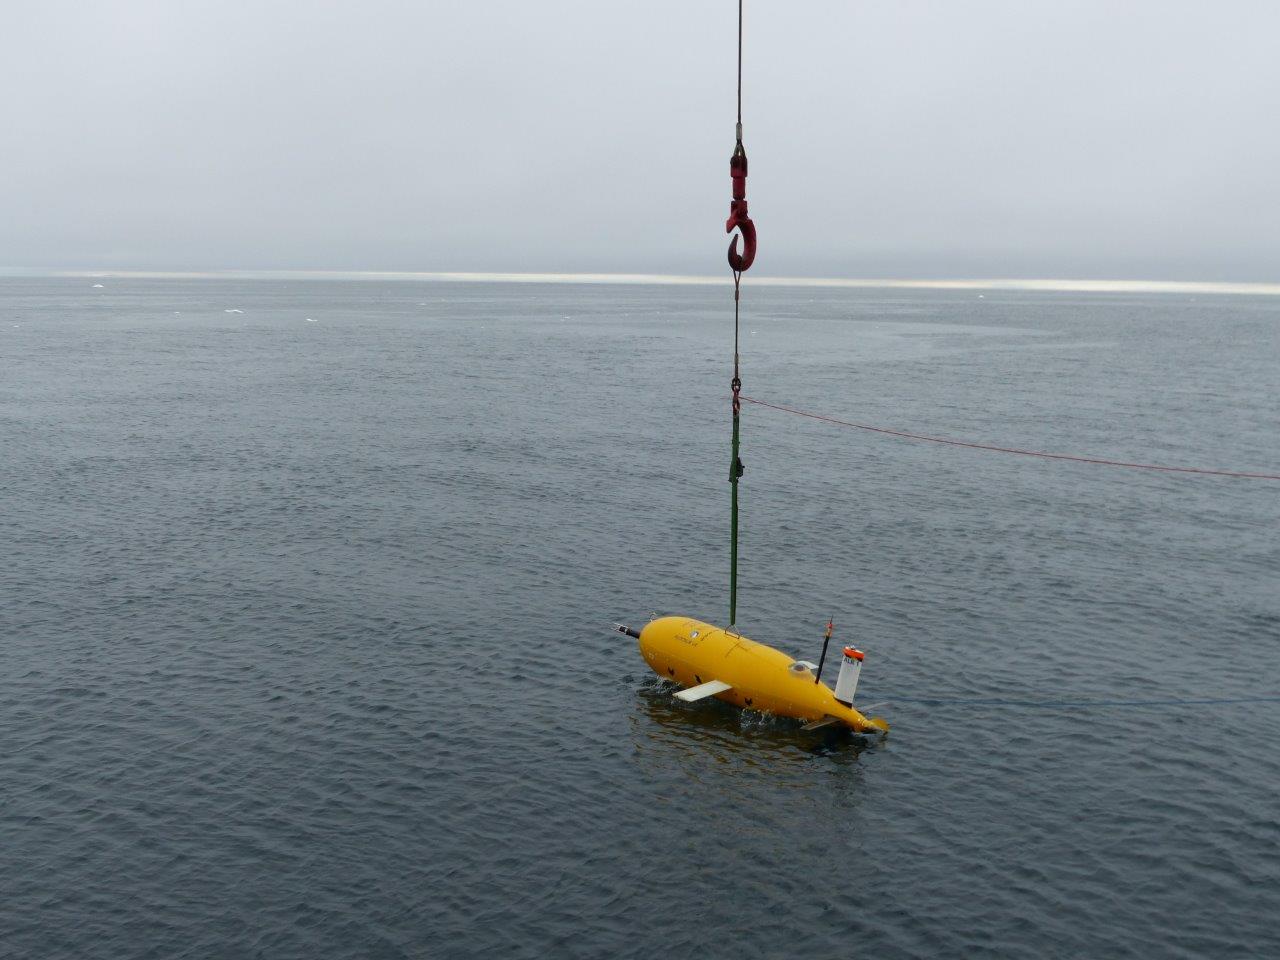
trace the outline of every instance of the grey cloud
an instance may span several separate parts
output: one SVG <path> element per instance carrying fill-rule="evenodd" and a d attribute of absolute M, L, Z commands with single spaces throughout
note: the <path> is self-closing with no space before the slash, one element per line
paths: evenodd
<path fill-rule="evenodd" d="M 733 2 L 242 2 L 105 0 L 16 5 L 1 32 L 0 267 L 664 271 L 707 275 L 722 268 L 734 91 Z M 1268 2 L 782 2 L 747 0 L 745 126 L 752 167 L 748 196 L 762 236 L 757 270 L 772 274 L 855 276 L 1125 276 L 1257 280 L 1280 279 L 1280 56 L 1280 5 Z"/>

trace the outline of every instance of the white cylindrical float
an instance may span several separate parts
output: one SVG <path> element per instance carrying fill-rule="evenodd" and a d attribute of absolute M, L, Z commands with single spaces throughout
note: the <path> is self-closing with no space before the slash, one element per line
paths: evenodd
<path fill-rule="evenodd" d="M 852 705 L 859 677 L 864 655 L 861 651 L 851 646 L 846 646 L 843 651 L 843 656 L 841 665 L 834 690 L 834 698 L 848 707 Z"/>

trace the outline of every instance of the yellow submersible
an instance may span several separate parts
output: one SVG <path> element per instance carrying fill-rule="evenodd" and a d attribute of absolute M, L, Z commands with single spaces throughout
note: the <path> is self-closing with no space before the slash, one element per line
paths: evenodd
<path fill-rule="evenodd" d="M 852 705 L 864 654 L 852 646 L 845 646 L 835 691 L 820 681 L 821 666 L 793 658 L 775 648 L 692 618 L 671 616 L 655 619 L 638 631 L 619 625 L 618 631 L 637 639 L 641 654 L 656 674 L 685 688 L 675 696 L 690 703 L 710 696 L 737 706 L 806 721 L 808 729 L 841 725 L 863 734 L 885 734 L 890 727 L 881 717 L 867 717 Z"/>

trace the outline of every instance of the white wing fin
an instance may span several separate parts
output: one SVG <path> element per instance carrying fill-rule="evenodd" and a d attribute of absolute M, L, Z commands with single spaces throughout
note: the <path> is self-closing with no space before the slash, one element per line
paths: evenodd
<path fill-rule="evenodd" d="M 732 689 L 731 685 L 718 680 L 713 680 L 675 693 L 676 698 L 688 702 L 694 702 Z"/>
<path fill-rule="evenodd" d="M 804 724 L 800 729 L 807 732 L 823 729 L 838 724 L 845 722 L 839 718 L 827 714 L 823 718 Z"/>

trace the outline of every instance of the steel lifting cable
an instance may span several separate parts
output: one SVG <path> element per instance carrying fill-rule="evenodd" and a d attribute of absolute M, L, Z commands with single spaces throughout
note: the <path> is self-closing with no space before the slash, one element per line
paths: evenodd
<path fill-rule="evenodd" d="M 895 437 L 986 451 L 1106 466 L 1157 471 L 1251 479 L 1280 480 L 1280 474 L 1273 474 L 1178 466 L 1173 466 L 1123 461 L 1102 458 L 1037 451 L 917 434 L 849 421 L 744 396 L 740 400 L 759 406 L 836 425 Z"/>
<path fill-rule="evenodd" d="M 738 484 L 744 470 L 740 455 L 740 325 L 739 316 L 741 276 L 753 263 L 756 251 L 756 231 L 748 212 L 745 190 L 748 164 L 743 142 L 742 111 L 742 66 L 743 0 L 738 2 L 737 114 L 735 132 L 735 144 L 730 163 L 732 198 L 726 228 L 726 233 L 740 232 L 743 251 L 738 250 L 739 236 L 735 234 L 728 247 L 727 258 L 734 279 L 734 342 L 732 390 L 732 451 L 729 481 L 731 485 L 731 518 L 729 627 L 736 625 L 737 561 L 739 524 L 738 519 Z"/>
<path fill-rule="evenodd" d="M 737 139 L 741 141 L 742 103 L 742 57 L 743 35 L 743 0 L 739 0 L 738 21 L 738 59 L 737 82 L 737 116 L 738 132 Z"/>

